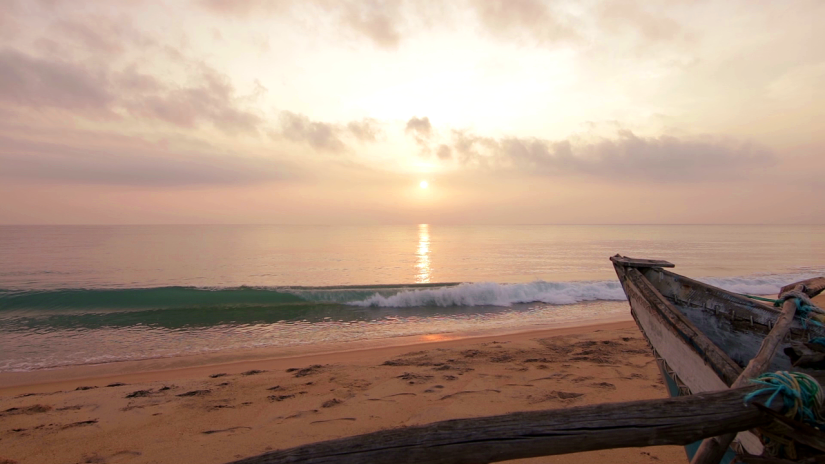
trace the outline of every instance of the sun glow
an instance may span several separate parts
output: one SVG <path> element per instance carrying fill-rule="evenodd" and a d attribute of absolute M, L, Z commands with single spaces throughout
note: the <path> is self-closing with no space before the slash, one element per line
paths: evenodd
<path fill-rule="evenodd" d="M 419 185 L 421 189 L 427 189 L 429 185 L 427 180 L 422 180 Z"/>

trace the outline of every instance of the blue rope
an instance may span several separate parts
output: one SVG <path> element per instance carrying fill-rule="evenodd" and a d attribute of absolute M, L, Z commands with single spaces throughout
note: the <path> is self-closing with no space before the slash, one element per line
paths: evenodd
<path fill-rule="evenodd" d="M 814 307 L 803 303 L 799 298 L 794 298 L 796 305 L 797 314 L 799 314 L 802 324 L 803 328 L 807 329 L 807 323 L 810 322 L 819 327 L 823 327 L 822 323 L 816 320 L 812 319 L 812 312 L 814 311 Z"/>
<path fill-rule="evenodd" d="M 751 383 L 764 386 L 763 387 L 747 395 L 744 400 L 745 404 L 752 402 L 756 397 L 770 393 L 771 395 L 765 404 L 768 408 L 780 394 L 784 405 L 781 413 L 819 428 L 824 425 L 820 410 L 825 399 L 825 393 L 816 380 L 806 374 L 796 372 L 778 371 L 774 373 L 765 373 L 755 379 L 750 379 Z"/>
<path fill-rule="evenodd" d="M 817 338 L 810 339 L 808 343 L 819 344 L 817 345 L 825 346 L 825 337 L 817 337 Z"/>

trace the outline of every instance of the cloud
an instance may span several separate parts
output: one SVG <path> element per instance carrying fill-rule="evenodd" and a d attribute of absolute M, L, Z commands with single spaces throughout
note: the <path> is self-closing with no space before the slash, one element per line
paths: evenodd
<path fill-rule="evenodd" d="M 110 21 L 103 20 L 98 17 L 94 19 L 94 28 L 90 24 L 74 21 L 59 21 L 53 25 L 53 30 L 52 35 L 60 38 L 60 42 L 64 42 L 68 40 L 74 41 L 80 45 L 86 50 L 99 54 L 109 55 L 118 54 L 123 51 L 123 46 L 119 40 L 111 40 L 119 34 L 119 32 Z"/>
<path fill-rule="evenodd" d="M 128 98 L 122 105 L 132 114 L 139 117 L 159 120 L 182 127 L 191 128 L 201 121 L 210 123 L 226 133 L 247 132 L 255 132 L 263 120 L 259 115 L 238 107 L 234 89 L 228 77 L 206 66 L 200 66 L 200 72 L 193 84 L 185 87 L 163 86 L 155 79 L 131 70 L 120 76 L 120 84 L 126 83 L 134 88 L 143 88 L 145 92 Z"/>
<path fill-rule="evenodd" d="M 209 123 L 227 133 L 254 132 L 263 121 L 260 116 L 243 108 L 228 77 L 203 64 L 197 64 L 189 67 L 190 84 L 185 86 L 163 82 L 153 76 L 138 72 L 134 65 L 116 73 L 102 65 L 68 61 L 56 58 L 47 59 L 29 55 L 10 49 L 0 50 L 0 102 L 22 108 L 55 108 L 69 111 L 78 116 L 89 117 L 118 117 L 128 114 L 144 120 L 153 120 L 185 128 L 193 128 L 200 123 Z"/>
<path fill-rule="evenodd" d="M 432 126 L 430 122 L 428 117 L 424 117 L 420 118 L 413 116 L 406 124 L 405 131 L 409 133 L 410 132 L 418 136 L 421 136 L 426 138 L 430 136 Z"/>
<path fill-rule="evenodd" d="M 393 3 L 376 4 L 369 2 L 360 3 L 350 2 L 343 16 L 343 22 L 355 31 L 367 37 L 379 46 L 387 48 L 396 48 L 401 40 L 401 35 L 398 29 L 396 13 Z"/>
<path fill-rule="evenodd" d="M 331 2 L 324 0 L 319 0 L 298 2 L 293 0 L 202 0 L 198 3 L 210 12 L 223 16 L 246 18 L 258 16 L 286 15 L 302 8 L 313 7 L 332 17 L 337 24 L 344 29 L 354 31 L 357 35 L 367 38 L 379 47 L 396 49 L 401 39 L 399 24 L 402 18 L 399 9 L 400 3 L 395 1 L 364 1 L 356 0 Z"/>
<path fill-rule="evenodd" d="M 305 115 L 288 111 L 282 111 L 280 121 L 280 132 L 274 134 L 295 142 L 306 143 L 318 151 L 341 152 L 346 151 L 348 147 L 343 139 L 350 137 L 362 143 L 375 143 L 382 132 L 379 121 L 372 118 L 367 118 L 342 124 L 314 121 Z"/>
<path fill-rule="evenodd" d="M 12 0 L 0 0 L 0 38 L 9 39 L 17 35 L 22 29 L 21 24 L 14 18 L 20 9 L 16 1 Z"/>
<path fill-rule="evenodd" d="M 347 124 L 347 128 L 352 135 L 360 141 L 365 142 L 376 142 L 378 135 L 382 132 L 378 121 L 371 118 L 365 118 L 360 121 L 352 121 Z"/>
<path fill-rule="evenodd" d="M 315 121 L 311 121 L 307 116 L 300 114 L 287 111 L 281 112 L 281 134 L 288 139 L 297 142 L 303 142 L 318 150 L 337 152 L 345 151 L 346 145 L 339 139 L 340 128 L 333 124 Z"/>
<path fill-rule="evenodd" d="M 442 160 L 447 160 L 452 158 L 452 150 L 448 145 L 442 144 L 438 147 L 438 148 L 436 152 L 437 157 Z"/>
<path fill-rule="evenodd" d="M 27 55 L 11 49 L 2 49 L 0 53 L 0 101 L 9 104 L 39 108 L 52 107 L 96 114 L 109 113 L 115 98 L 109 87 L 106 73 L 99 70 L 89 69 L 81 64 L 60 60 L 47 60 Z"/>
<path fill-rule="evenodd" d="M 429 140 L 432 130 L 432 126 L 428 117 L 419 118 L 414 116 L 406 123 L 405 130 L 406 134 L 411 134 L 421 149 L 421 154 L 426 156 L 431 154 L 431 150 L 429 146 Z"/>
<path fill-rule="evenodd" d="M 572 140 L 550 141 L 537 138 L 508 137 L 497 139 L 476 136 L 465 132 L 453 131 L 453 147 L 463 165 L 551 176 L 563 176 L 573 174 L 617 179 L 622 178 L 653 181 L 696 181 L 725 178 L 734 178 L 747 171 L 772 165 L 776 158 L 769 150 L 753 144 L 711 139 L 683 139 L 667 136 L 646 138 L 637 136 L 629 131 L 620 131 L 617 138 L 584 143 Z"/>
<path fill-rule="evenodd" d="M 171 187 L 205 185 L 244 185 L 279 181 L 299 177 L 298 170 L 292 166 L 277 160 L 234 155 L 204 144 L 182 149 L 170 148 L 170 143 L 153 143 L 134 137 L 111 136 L 104 134 L 75 134 L 79 136 L 61 138 L 59 142 L 35 141 L 8 135 L 0 134 L 0 163 L 4 167 L 0 172 L 0 177 L 9 181 L 30 180 L 75 184 L 86 184 Z M 173 146 L 187 143 L 178 139 Z"/>
<path fill-rule="evenodd" d="M 561 18 L 565 18 L 561 12 L 552 10 L 549 3 L 536 0 L 472 0 L 470 4 L 484 29 L 495 37 L 506 39 L 528 40 L 540 43 L 551 43 L 578 39 L 578 33 Z"/>
<path fill-rule="evenodd" d="M 266 15 L 275 13 L 291 7 L 295 3 L 291 0 L 202 0 L 198 3 L 208 10 L 214 13 L 225 16 L 232 16 L 245 18 L 254 15 Z"/>
<path fill-rule="evenodd" d="M 597 9 L 596 13 L 600 26 L 606 31 L 610 33 L 629 32 L 637 34 L 649 41 L 668 41 L 674 39 L 682 34 L 682 27 L 678 22 L 662 14 L 655 14 L 645 9 L 635 0 L 614 0 L 601 3 Z"/>

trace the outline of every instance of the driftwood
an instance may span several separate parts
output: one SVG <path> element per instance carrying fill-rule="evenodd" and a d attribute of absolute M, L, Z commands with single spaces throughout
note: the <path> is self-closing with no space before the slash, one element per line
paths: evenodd
<path fill-rule="evenodd" d="M 788 333 L 796 311 L 796 302 L 792 299 L 787 299 L 783 305 L 782 310 L 773 328 L 763 341 L 757 354 L 748 364 L 742 373 L 731 386 L 731 388 L 738 388 L 748 384 L 749 380 L 762 374 L 767 370 L 774 356 L 779 345 Z M 721 436 L 706 439 L 702 443 L 691 461 L 691 464 L 718 464 L 735 437 L 736 433 L 728 433 Z M 803 284 L 797 284 L 795 290 L 801 292 L 804 288 Z"/>
<path fill-rule="evenodd" d="M 432 463 L 447 464 L 482 463 L 604 449 L 661 445 L 685 445 L 707 437 L 768 425 L 772 419 L 756 407 L 743 405 L 744 397 L 756 387 L 750 387 L 664 399 L 593 405 L 554 410 L 513 413 L 499 416 L 444 421 L 427 425 L 387 430 L 267 453 L 233 462 L 235 464 L 328 463 L 363 464 L 372 463 Z"/>

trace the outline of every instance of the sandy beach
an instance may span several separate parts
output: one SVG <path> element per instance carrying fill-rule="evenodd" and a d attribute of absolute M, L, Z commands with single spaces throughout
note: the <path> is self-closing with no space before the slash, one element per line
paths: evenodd
<path fill-rule="evenodd" d="M 425 424 L 442 420 L 599 403 L 665 397 L 666 393 L 650 350 L 633 322 L 616 322 L 595 326 L 571 327 L 504 335 L 288 357 L 76 378 L 71 369 L 51 371 L 52 382 L 9 386 L 11 376 L 19 384 L 20 376 L 0 375 L 0 425 L 0 462 L 37 463 L 156 463 L 187 462 L 222 463 L 276 449 L 396 427 Z M 681 446 L 612 450 L 528 460 L 523 462 L 685 462 Z"/>
<path fill-rule="evenodd" d="M 0 463 L 108 463 L 163 463 L 184 462 L 223 463 L 277 449 L 397 427 L 420 425 L 444 420 L 600 403 L 662 398 L 667 394 L 647 343 L 632 320 L 516 333 L 454 339 L 441 335 L 411 344 L 335 350 L 302 355 L 287 351 L 268 358 L 215 362 L 233 357 L 132 362 L 23 373 L 0 373 Z M 685 463 L 683 447 L 664 446 L 608 450 L 524 460 L 518 462 L 567 463 L 592 461 L 622 463 Z M 822 295 L 814 300 L 821 306 L 825 301 Z"/>

